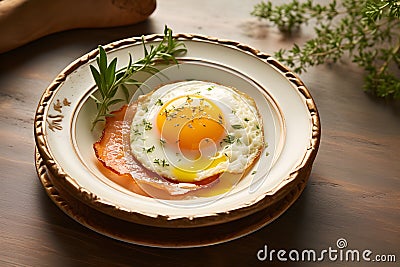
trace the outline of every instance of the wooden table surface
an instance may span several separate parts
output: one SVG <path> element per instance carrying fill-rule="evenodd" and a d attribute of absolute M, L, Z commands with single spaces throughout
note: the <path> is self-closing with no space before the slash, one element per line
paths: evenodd
<path fill-rule="evenodd" d="M 165 23 L 177 33 L 198 33 L 242 42 L 270 54 L 282 47 L 289 47 L 295 42 L 301 42 L 311 36 L 310 28 L 305 28 L 299 36 L 284 38 L 275 28 L 267 27 L 249 15 L 253 6 L 258 0 L 245 1 L 211 0 L 159 0 L 157 9 L 147 21 L 136 25 L 109 29 L 93 29 L 73 30 L 48 36 L 0 56 L 0 230 L 0 266 L 246 266 L 255 265 L 266 266 L 269 262 L 260 262 L 255 254 L 266 245 L 271 249 L 310 249 L 321 250 L 336 247 L 336 241 L 340 238 L 346 239 L 349 249 L 371 250 L 374 254 L 394 254 L 400 262 L 400 103 L 375 99 L 362 92 L 363 72 L 350 63 L 316 67 L 301 76 L 315 100 L 320 113 L 322 128 L 321 145 L 306 189 L 292 207 L 274 222 L 252 234 L 239 239 L 218 245 L 199 248 L 181 249 L 150 248 L 120 242 L 96 233 L 79 224 L 63 213 L 47 196 L 37 176 L 34 163 L 33 119 L 38 102 L 44 90 L 64 67 L 77 58 L 102 44 L 127 37 L 153 33 L 161 33 Z M 349 266 L 350 262 L 325 260 L 323 266 Z M 394 266 L 395 264 L 374 262 L 364 266 Z M 293 261 L 286 266 L 296 266 Z M 275 260 L 276 265 L 285 264 Z"/>

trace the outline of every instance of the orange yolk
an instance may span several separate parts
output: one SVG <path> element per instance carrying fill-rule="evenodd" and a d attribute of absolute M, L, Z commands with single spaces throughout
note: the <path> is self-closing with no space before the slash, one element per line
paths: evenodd
<path fill-rule="evenodd" d="M 171 100 L 163 105 L 156 119 L 156 123 L 162 139 L 165 143 L 172 144 L 178 144 L 179 149 L 184 152 L 194 152 L 197 158 L 200 154 L 200 143 L 203 149 L 207 144 L 214 145 L 218 144 L 226 134 L 224 127 L 224 119 L 220 108 L 211 101 L 200 96 L 196 95 L 190 95 L 188 96 L 182 96 Z"/>

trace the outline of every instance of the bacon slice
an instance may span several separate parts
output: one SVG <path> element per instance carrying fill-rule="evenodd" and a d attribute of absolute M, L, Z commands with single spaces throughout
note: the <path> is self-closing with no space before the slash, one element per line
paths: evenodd
<path fill-rule="evenodd" d="M 129 170 L 127 164 L 124 151 L 124 136 L 129 134 L 129 127 L 124 119 L 125 114 L 127 109 L 126 105 L 119 110 L 112 112 L 113 116 L 106 119 L 106 124 L 101 137 L 99 141 L 98 141 L 93 145 L 96 156 L 101 163 L 107 168 L 111 170 L 120 175 L 129 174 Z"/>
<path fill-rule="evenodd" d="M 139 194 L 158 198 L 169 199 L 172 197 L 181 196 L 191 192 L 211 186 L 218 181 L 218 175 L 211 177 L 200 183 L 179 183 L 165 179 L 159 176 L 146 168 L 138 162 L 134 156 L 130 153 L 129 134 L 130 136 L 130 119 L 126 116 L 133 116 L 136 111 L 136 105 L 124 106 L 119 110 L 112 112 L 113 117 L 107 117 L 105 126 L 101 138 L 93 146 L 97 158 L 106 169 L 104 172 L 107 177 L 120 184 L 132 191 Z"/>

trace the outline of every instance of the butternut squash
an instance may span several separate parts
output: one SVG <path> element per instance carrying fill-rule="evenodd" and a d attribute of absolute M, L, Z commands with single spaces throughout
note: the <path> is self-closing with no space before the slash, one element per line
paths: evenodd
<path fill-rule="evenodd" d="M 156 0 L 51 0 L 0 0 L 0 54 L 8 51 L 49 34 L 66 30 L 80 28 L 96 28 L 129 25 L 145 20 L 152 14 L 156 7 Z"/>

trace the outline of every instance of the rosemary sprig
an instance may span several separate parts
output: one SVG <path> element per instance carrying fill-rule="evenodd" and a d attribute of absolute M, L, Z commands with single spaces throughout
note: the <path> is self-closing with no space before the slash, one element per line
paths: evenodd
<path fill-rule="evenodd" d="M 300 1 L 294 0 L 290 2 L 275 6 L 270 2 L 262 2 L 254 6 L 253 15 L 260 18 L 266 19 L 279 28 L 282 32 L 291 33 L 302 25 L 314 22 L 315 37 L 307 41 L 300 47 L 297 43 L 290 49 L 282 49 L 275 53 L 275 57 L 285 63 L 297 73 L 305 72 L 308 67 L 323 64 L 327 62 L 337 62 L 346 56 L 366 71 L 364 89 L 380 97 L 387 97 L 400 98 L 400 79 L 399 75 L 400 61 L 400 5 L 398 0 L 345 0 L 337 2 L 333 0 L 327 5 L 316 4 L 311 0 Z"/>
<path fill-rule="evenodd" d="M 144 37 L 142 37 L 142 43 L 144 50 L 144 57 L 134 62 L 130 53 L 129 56 L 129 62 L 127 66 L 116 71 L 117 59 L 116 57 L 108 64 L 106 52 L 102 46 L 98 47 L 100 53 L 96 59 L 97 68 L 90 64 L 91 72 L 100 93 L 98 97 L 91 95 L 97 106 L 97 113 L 95 118 L 92 123 L 92 131 L 98 122 L 105 121 L 105 118 L 111 116 L 110 107 L 115 104 L 125 101 L 128 102 L 130 93 L 126 85 L 134 85 L 138 88 L 142 83 L 132 78 L 133 74 L 141 71 L 154 74 L 159 71 L 154 65 L 161 60 L 167 63 L 171 62 L 178 63 L 175 56 L 187 51 L 184 44 L 173 37 L 171 29 L 165 26 L 163 39 L 156 46 L 152 45 L 148 48 L 145 43 Z M 119 90 L 122 90 L 125 99 L 115 97 Z"/>

